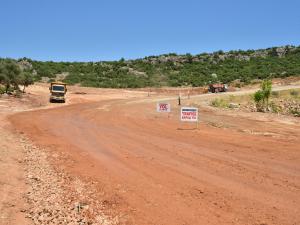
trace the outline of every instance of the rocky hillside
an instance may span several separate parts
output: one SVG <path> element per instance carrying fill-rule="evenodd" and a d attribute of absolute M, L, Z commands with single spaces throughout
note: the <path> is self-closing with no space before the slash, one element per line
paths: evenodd
<path fill-rule="evenodd" d="M 147 57 L 142 61 L 155 64 L 158 63 L 164 63 L 168 62 L 181 63 L 202 62 L 203 63 L 208 61 L 216 64 L 219 62 L 224 61 L 228 59 L 232 59 L 240 61 L 249 61 L 253 58 L 259 58 L 257 57 L 266 58 L 270 56 L 280 57 L 278 58 L 284 57 L 291 52 L 297 51 L 297 48 L 293 46 L 286 46 L 282 47 L 276 47 L 267 49 L 253 50 L 243 51 L 241 50 L 237 51 L 233 51 L 227 52 L 219 51 L 212 53 L 204 53 L 194 56 L 189 54 L 183 55 L 178 55 L 174 53 L 158 56 L 151 56 Z"/>
<path fill-rule="evenodd" d="M 204 53 L 196 55 L 187 54 L 183 55 L 178 55 L 174 53 L 157 56 L 150 56 L 142 59 L 130 60 L 124 60 L 105 62 L 45 62 L 37 61 L 25 58 L 18 60 L 20 64 L 28 66 L 28 62 L 32 67 L 32 70 L 38 80 L 48 81 L 57 79 L 72 84 L 80 84 L 83 86 L 102 87 L 125 88 L 130 88 L 152 86 L 201 86 L 213 82 L 223 82 L 227 83 L 237 80 L 247 83 L 254 79 L 261 79 L 279 77 L 296 76 L 300 75 L 300 46 L 284 46 L 265 49 L 241 51 L 243 50 L 225 52 L 219 51 L 212 53 Z"/>

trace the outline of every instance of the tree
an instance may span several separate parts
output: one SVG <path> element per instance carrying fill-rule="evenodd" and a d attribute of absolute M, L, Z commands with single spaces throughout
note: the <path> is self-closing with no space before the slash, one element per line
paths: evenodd
<path fill-rule="evenodd" d="M 21 70 L 17 63 L 13 60 L 4 60 L 0 61 L 0 82 L 5 88 L 5 93 L 8 93 L 11 88 L 13 88 L 13 90 L 19 90 L 19 85 L 23 85 L 24 86 L 23 91 L 25 91 L 25 87 L 33 83 L 33 78 L 31 73 L 27 71 L 23 72 Z"/>
<path fill-rule="evenodd" d="M 6 62 L 4 66 L 4 72 L 5 72 L 8 79 L 6 81 L 6 93 L 7 93 L 9 88 L 10 88 L 12 85 L 15 90 L 19 90 L 18 83 L 18 76 L 20 75 L 21 71 L 19 67 L 14 61 L 10 60 Z"/>
<path fill-rule="evenodd" d="M 34 83 L 34 80 L 32 74 L 29 72 L 24 72 L 19 76 L 19 81 L 17 82 L 21 85 L 23 85 L 23 91 L 21 92 L 25 93 L 25 88 Z"/>

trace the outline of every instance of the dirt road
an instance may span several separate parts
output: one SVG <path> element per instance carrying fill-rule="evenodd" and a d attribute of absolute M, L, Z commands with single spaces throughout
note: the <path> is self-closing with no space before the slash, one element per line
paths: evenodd
<path fill-rule="evenodd" d="M 98 191 L 92 195 L 103 204 L 104 213 L 118 219 L 119 224 L 162 224 L 167 225 L 182 224 L 258 224 L 279 225 L 286 224 L 295 225 L 300 223 L 300 119 L 282 123 L 255 112 L 252 117 L 242 117 L 234 113 L 217 113 L 205 107 L 201 108 L 201 122 L 198 130 L 191 124 L 179 124 L 178 119 L 178 108 L 173 101 L 170 117 L 155 112 L 156 97 L 146 98 L 140 95 L 138 99 L 132 99 L 133 95 L 127 98 L 106 100 L 102 94 L 102 100 L 84 101 L 77 101 L 73 96 L 73 101 L 82 103 L 51 109 L 44 109 L 16 114 L 9 119 L 17 129 L 25 133 L 36 145 L 49 150 L 51 154 L 61 154 L 65 157 L 57 157 L 51 162 L 56 168 L 60 168 L 72 177 L 78 177 L 87 182 L 93 183 Z"/>

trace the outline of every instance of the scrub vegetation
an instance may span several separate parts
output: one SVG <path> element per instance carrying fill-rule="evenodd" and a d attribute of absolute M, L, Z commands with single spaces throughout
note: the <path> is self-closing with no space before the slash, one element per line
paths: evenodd
<path fill-rule="evenodd" d="M 130 60 L 121 59 L 117 61 L 87 62 L 55 62 L 49 61 L 45 62 L 24 58 L 17 60 L 18 63 L 29 63 L 34 74 L 34 80 L 50 81 L 59 79 L 69 84 L 78 84 L 82 86 L 112 88 L 138 88 L 142 87 L 179 86 L 203 86 L 211 83 L 220 82 L 225 83 L 236 82 L 237 88 L 243 84 L 247 84 L 256 79 L 284 78 L 290 76 L 300 76 L 300 46 L 286 46 L 265 49 L 241 51 L 241 50 L 225 52 L 219 51 L 212 53 L 204 53 L 196 55 L 187 54 L 183 55 L 178 55 L 173 53 L 157 56 L 151 56 L 140 59 Z"/>
<path fill-rule="evenodd" d="M 212 100 L 210 103 L 211 106 L 219 108 L 239 110 L 247 112 L 264 112 L 295 116 L 296 117 L 300 117 L 300 89 L 296 89 L 279 91 L 271 91 L 269 81 L 265 81 L 261 84 L 261 89 L 253 94 L 239 95 L 234 96 L 232 95 L 219 97 Z"/>

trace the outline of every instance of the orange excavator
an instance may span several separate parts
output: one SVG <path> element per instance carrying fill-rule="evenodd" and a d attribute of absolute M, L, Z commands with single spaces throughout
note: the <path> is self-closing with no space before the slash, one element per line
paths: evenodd
<path fill-rule="evenodd" d="M 228 90 L 228 86 L 226 84 L 222 84 L 219 83 L 215 84 L 210 84 L 208 90 L 209 88 L 209 92 L 214 93 L 222 92 L 226 92 Z"/>

